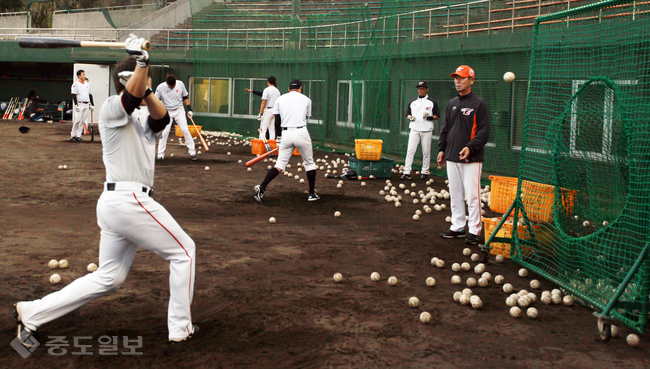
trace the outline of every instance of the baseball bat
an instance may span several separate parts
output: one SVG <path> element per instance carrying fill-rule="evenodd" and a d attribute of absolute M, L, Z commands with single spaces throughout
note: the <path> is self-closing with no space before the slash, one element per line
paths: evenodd
<path fill-rule="evenodd" d="M 192 118 L 193 117 L 188 116 L 194 126 L 197 133 L 204 148 L 206 152 L 210 150 L 209 149 L 204 139 L 198 129 Z"/>
<path fill-rule="evenodd" d="M 14 101 L 14 99 L 12 96 L 9 103 L 8 103 L 3 116 L 3 119 L 7 119 L 12 105 Z"/>
<path fill-rule="evenodd" d="M 21 98 L 17 97 L 14 102 L 8 116 L 9 121 L 10 120 L 12 120 L 15 113 L 15 110 L 18 105 L 19 101 L 19 99 Z"/>
<path fill-rule="evenodd" d="M 247 163 L 246 161 L 246 166 L 248 167 L 253 165 L 262 160 L 268 156 L 274 153 L 278 152 L 279 148 L 277 148 L 250 160 Z"/>
<path fill-rule="evenodd" d="M 83 47 L 97 47 L 120 48 L 125 48 L 125 42 L 109 42 L 87 41 L 83 41 L 66 39 L 45 37 L 21 37 L 19 40 L 19 46 L 23 48 L 44 48 L 49 49 L 60 48 Z M 144 41 L 142 45 L 142 50 L 151 50 L 151 43 L 148 41 Z"/>

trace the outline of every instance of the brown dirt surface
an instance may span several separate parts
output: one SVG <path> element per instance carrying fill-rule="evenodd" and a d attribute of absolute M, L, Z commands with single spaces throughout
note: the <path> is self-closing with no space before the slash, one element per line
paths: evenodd
<path fill-rule="evenodd" d="M 100 141 L 68 143 L 70 124 L 28 123 L 32 132 L 20 135 L 17 121 L 2 121 L 0 217 L 1 279 L 0 300 L 4 317 L 0 337 L 0 367 L 109 368 L 336 368 L 645 368 L 650 367 L 649 344 L 643 336 L 639 348 L 628 347 L 624 338 L 631 331 L 623 326 L 618 337 L 605 344 L 600 340 L 592 311 L 580 306 L 532 304 L 539 310 L 539 319 L 511 318 L 505 304 L 506 294 L 493 282 L 486 288 L 473 288 L 485 305 L 481 311 L 454 302 L 451 295 L 465 286 L 451 285 L 451 263 L 471 260 L 461 254 L 465 245 L 462 239 L 444 240 L 438 234 L 448 228 L 447 211 L 424 214 L 418 222 L 411 219 L 418 206 L 406 202 L 398 209 L 377 193 L 385 186 L 385 180 L 344 182 L 342 190 L 336 188 L 337 180 L 324 178 L 322 170 L 316 179 L 321 201 L 307 202 L 306 185 L 281 174 L 269 187 L 263 203 L 254 202 L 252 187 L 263 180 L 268 163 L 257 163 L 249 173 L 243 163 L 252 158 L 249 145 L 214 145 L 195 162 L 189 160 L 186 149 L 172 136 L 166 160 L 157 163 L 154 198 L 164 205 L 197 244 L 197 255 L 193 318 L 202 331 L 186 343 L 167 344 L 168 264 L 149 251 L 139 250 L 123 287 L 39 328 L 39 347 L 25 360 L 9 345 L 15 336 L 12 303 L 36 299 L 61 288 L 86 274 L 86 264 L 97 262 L 99 238 L 95 209 L 105 177 Z M 486 268 L 494 276 L 501 275 L 518 290 L 529 289 L 530 279 L 540 278 L 543 291 L 556 286 L 532 273 L 526 278 L 517 277 L 519 266 L 510 260 L 498 265 L 492 257 Z M 128 356 L 122 343 L 116 356 L 100 355 L 99 336 L 142 337 L 141 356 Z M 71 268 L 58 270 L 63 282 L 50 285 L 48 260 L 67 259 Z M 54 336 L 64 336 L 69 343 L 66 355 L 50 355 L 47 343 Z M 74 337 L 91 337 L 82 342 L 93 355 L 75 355 Z M 315 158 L 346 159 L 345 155 L 318 151 Z M 447 263 L 444 269 L 433 268 L 429 260 L 436 255 Z M 421 323 L 418 316 L 425 310 L 433 316 L 430 324 Z M 296 172 L 299 157 L 292 157 L 290 171 L 304 178 L 304 172 Z M 418 296 L 422 304 L 415 309 L 408 306 L 409 297 Z M 436 177 L 432 188 L 445 189 L 444 179 Z M 428 187 L 419 179 L 410 181 L 419 191 Z M 399 278 L 396 287 L 387 285 L 389 275 Z M 424 280 L 431 275 L 438 283 L 428 288 Z M 345 277 L 340 284 L 331 279 L 337 271 Z M 381 273 L 380 282 L 370 281 L 371 272 Z M 459 273 L 464 280 L 475 272 Z M 394 174 L 391 182 L 396 186 L 400 179 Z M 269 217 L 277 218 L 277 224 L 269 224 Z M 68 170 L 57 170 L 58 165 L 67 165 Z"/>

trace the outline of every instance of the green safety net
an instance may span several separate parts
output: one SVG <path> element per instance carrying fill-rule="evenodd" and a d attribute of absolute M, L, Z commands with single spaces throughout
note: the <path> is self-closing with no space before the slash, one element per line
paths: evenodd
<path fill-rule="evenodd" d="M 610 315 L 631 328 L 644 333 L 648 318 L 650 267 L 644 248 L 649 241 L 650 206 L 650 63 L 648 56 L 650 42 L 650 2 L 602 1 L 601 2 L 541 17 L 536 20 L 530 68 L 530 81 L 518 181 L 508 184 L 518 189 L 514 216 L 520 223 L 512 239 L 511 258 L 555 282 L 585 305 L 600 312 L 610 307 Z M 622 292 L 618 298 L 615 294 L 619 288 Z M 632 268 L 637 260 L 639 268 Z"/>

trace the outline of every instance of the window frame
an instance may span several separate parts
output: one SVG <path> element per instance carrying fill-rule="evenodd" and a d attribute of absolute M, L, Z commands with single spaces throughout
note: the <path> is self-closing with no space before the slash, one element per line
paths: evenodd
<path fill-rule="evenodd" d="M 232 113 L 234 108 L 233 103 L 233 87 L 234 83 L 233 78 L 229 77 L 190 77 L 189 80 L 190 92 L 189 90 L 191 104 L 194 106 L 195 104 L 194 94 L 195 90 L 194 83 L 195 79 L 208 80 L 208 89 L 209 93 L 208 98 L 208 112 L 194 112 L 198 116 L 221 117 L 232 117 Z M 211 80 L 227 80 L 229 85 L 228 86 L 229 90 L 227 94 L 228 98 L 228 113 L 211 113 L 211 95 L 212 91 L 211 86 Z"/>

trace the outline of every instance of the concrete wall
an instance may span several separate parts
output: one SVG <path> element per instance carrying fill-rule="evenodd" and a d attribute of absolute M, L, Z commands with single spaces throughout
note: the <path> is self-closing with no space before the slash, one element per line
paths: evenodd
<path fill-rule="evenodd" d="M 55 13 L 52 20 L 52 28 L 113 28 L 101 11 L 91 11 L 93 12 Z M 155 6 L 147 6 L 142 8 L 110 10 L 108 12 L 114 24 L 117 28 L 126 28 L 156 12 L 159 9 Z"/>
<path fill-rule="evenodd" d="M 20 28 L 25 29 L 31 27 L 31 15 L 25 11 L 20 13 L 6 13 L 0 14 L 0 28 Z"/>

